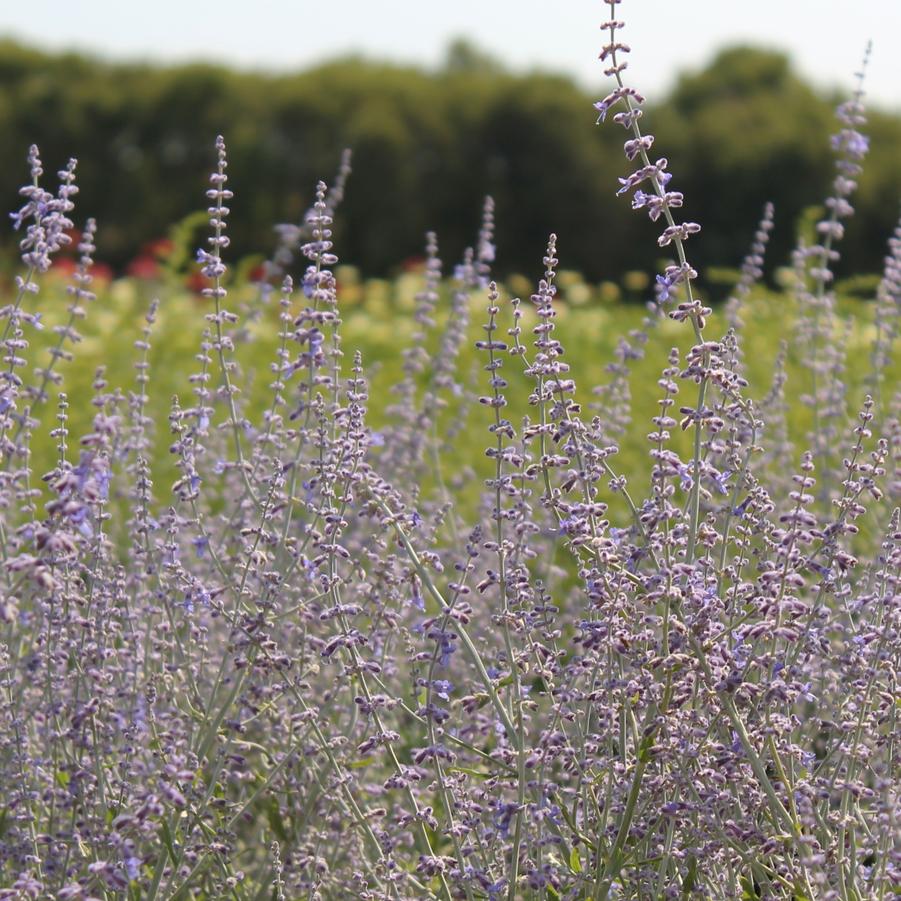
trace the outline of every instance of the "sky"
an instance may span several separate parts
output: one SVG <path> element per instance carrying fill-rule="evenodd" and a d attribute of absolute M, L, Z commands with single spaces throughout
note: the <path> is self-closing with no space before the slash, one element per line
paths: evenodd
<path fill-rule="evenodd" d="M 358 53 L 369 57 L 430 66 L 438 66 L 450 41 L 462 36 L 518 72 L 537 68 L 569 74 L 584 86 L 598 89 L 604 82 L 597 56 L 604 39 L 597 26 L 607 17 L 607 4 L 595 0 L 314 0 L 58 0 L 0 3 L 0 34 L 47 50 L 76 49 L 95 52 L 109 59 L 172 62 L 204 60 L 250 69 L 275 71 L 298 70 L 334 56 Z M 874 44 L 868 76 L 868 98 L 881 107 L 901 112 L 901 0 L 681 0 L 626 0 L 618 8 L 618 17 L 627 21 L 623 39 L 632 45 L 630 82 L 650 99 L 666 92 L 681 71 L 702 68 L 722 45 L 748 43 L 788 51 L 801 74 L 823 89 L 849 89 L 868 39 Z"/>

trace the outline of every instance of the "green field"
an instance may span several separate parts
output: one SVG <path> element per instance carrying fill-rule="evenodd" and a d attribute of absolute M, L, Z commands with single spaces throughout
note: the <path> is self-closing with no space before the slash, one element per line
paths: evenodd
<path fill-rule="evenodd" d="M 71 349 L 75 358 L 56 365 L 70 404 L 70 444 L 88 429 L 93 412 L 90 400 L 95 372 L 103 365 L 109 390 L 133 391 L 138 340 L 151 299 L 162 298 L 152 337 L 148 413 L 155 424 L 154 476 L 162 495 L 176 476 L 168 455 L 167 418 L 174 395 L 184 407 L 193 403 L 187 377 L 199 367 L 195 360 L 205 326 L 206 301 L 185 288 L 174 275 L 155 282 L 127 278 L 96 286 L 98 295 L 80 329 L 84 340 Z M 376 430 L 386 422 L 386 409 L 394 399 L 391 389 L 402 377 L 402 353 L 415 329 L 411 313 L 424 280 L 420 272 L 405 273 L 392 281 L 358 281 L 352 268 L 339 269 L 339 300 L 346 367 L 353 351 L 360 350 L 371 386 L 370 425 Z M 596 401 L 593 389 L 609 382 L 608 367 L 620 338 L 640 327 L 647 311 L 641 304 L 624 302 L 615 284 L 588 285 L 573 272 L 560 273 L 557 331 L 578 386 L 577 399 L 588 408 Z M 788 342 L 788 395 L 791 400 L 810 389 L 810 373 L 798 363 L 801 349 L 794 331 L 798 303 L 788 294 L 757 289 L 742 309 L 744 356 L 750 396 L 759 401 L 770 389 L 780 342 Z M 278 342 L 278 294 L 261 306 L 257 287 L 246 283 L 232 288 L 227 306 L 242 315 L 236 331 L 236 356 L 244 415 L 256 424 L 271 401 L 271 368 Z M 659 395 L 656 383 L 671 348 L 687 349 L 692 342 L 689 327 L 662 317 L 650 331 L 643 358 L 630 363 L 631 424 L 621 438 L 618 469 L 643 491 L 649 468 L 645 440 Z M 473 348 L 485 321 L 486 292 L 473 294 L 470 309 L 470 339 L 460 352 L 457 381 L 466 389 L 456 409 L 448 408 L 444 418 L 458 426 L 461 412 L 467 412 L 466 424 L 446 446 L 467 448 L 466 464 L 489 471 L 488 462 L 472 449 L 488 443 L 489 413 L 471 399 L 486 390 L 481 355 Z M 875 332 L 873 303 L 847 297 L 838 302 L 839 319 L 849 323 L 846 382 L 849 412 L 863 399 Z M 55 340 L 51 327 L 66 319 L 65 280 L 51 274 L 32 303 L 44 312 L 45 330 L 28 335 L 30 365 L 43 365 Z M 33 442 L 33 471 L 39 475 L 52 467 L 56 452 L 48 431 L 55 426 L 54 396 L 36 415 L 42 422 Z M 504 366 L 511 418 L 526 414 L 529 385 L 518 359 L 509 359 Z M 509 297 L 523 296 L 525 341 L 534 322 L 528 300 L 529 281 L 516 276 L 502 288 L 501 315 L 502 330 L 511 325 Z M 803 439 L 812 426 L 809 409 L 792 401 L 789 428 L 792 437 Z M 435 350 L 448 315 L 450 283 L 444 283 L 429 346 Z M 721 337 L 726 329 L 724 309 L 717 308 L 707 333 Z M 897 383 L 900 368 L 896 361 L 887 374 L 887 383 Z M 218 378 L 215 360 L 212 386 Z"/>

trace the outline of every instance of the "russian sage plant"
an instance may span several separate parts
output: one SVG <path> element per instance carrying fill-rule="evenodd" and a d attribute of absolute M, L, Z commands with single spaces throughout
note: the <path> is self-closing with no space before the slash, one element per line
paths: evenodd
<path fill-rule="evenodd" d="M 604 384 L 584 392 L 559 336 L 558 237 L 550 236 L 529 302 L 507 296 L 493 277 L 495 214 L 489 198 L 476 239 L 445 283 L 437 236 L 427 235 L 424 283 L 415 301 L 414 328 L 383 422 L 369 426 L 367 360 L 344 350 L 333 226 L 351 169 L 345 153 L 333 188 L 320 181 L 303 223 L 278 227 L 279 244 L 249 305 L 227 308 L 240 293 L 229 271 L 227 147 L 220 136 L 207 194 L 210 234 L 196 255 L 207 283 L 195 358 L 164 424 L 149 416 L 154 334 L 167 300 L 151 303 L 136 341 L 133 384 L 112 386 L 101 368 L 88 398 L 61 390 L 90 300 L 96 227 L 89 219 L 50 360 L 33 360 L 28 334 L 42 325 L 35 298 L 53 256 L 71 239 L 75 161 L 60 173 L 57 194 L 46 191 L 37 147 L 29 151 L 30 180 L 17 213 L 23 273 L 4 308 L 0 390 L 0 899 L 593 899 L 883 899 L 901 888 L 901 833 L 898 820 L 901 515 L 901 407 L 890 369 L 898 338 L 901 238 L 893 234 L 879 288 L 866 396 L 850 392 L 845 378 L 848 328 L 834 294 L 834 264 L 866 148 L 862 84 L 839 112 L 834 189 L 812 243 L 798 243 L 783 346 L 769 384 L 751 384 L 745 340 L 779 198 L 766 207 L 719 332 L 685 248 L 701 226 L 675 218 L 685 202 L 643 122 L 643 97 L 630 85 L 614 0 L 601 55 L 612 88 L 596 111 L 624 128 L 628 172 L 617 190 L 661 227 L 657 248 L 669 254 L 643 325 L 620 340 Z M 249 403 L 241 349 L 268 323 L 278 328 L 267 404 Z M 633 394 L 658 398 L 646 435 L 644 478 L 625 477 L 618 444 L 634 419 Z M 680 344 L 658 361 L 656 382 L 634 385 L 634 366 L 666 316 L 682 325 Z M 476 388 L 459 361 L 474 328 L 481 367 Z M 56 461 L 50 473 L 32 472 L 31 447 L 52 440 Z M 178 473 L 173 485 L 153 484 L 154 461 L 168 453 Z M 474 509 L 465 490 L 484 454 L 490 468 Z M 69 414 L 74 403 L 94 411 L 90 430 L 73 436 Z M 802 379 L 794 385 L 789 362 L 800 355 Z"/>

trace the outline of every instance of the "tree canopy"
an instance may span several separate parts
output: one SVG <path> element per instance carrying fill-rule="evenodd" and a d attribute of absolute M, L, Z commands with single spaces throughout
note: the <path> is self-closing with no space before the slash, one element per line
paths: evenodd
<path fill-rule="evenodd" d="M 59 167 L 71 156 L 79 157 L 79 212 L 98 218 L 100 256 L 121 268 L 149 240 L 163 236 L 171 224 L 200 207 L 215 134 L 227 136 L 233 190 L 233 253 L 266 252 L 273 244 L 272 225 L 301 217 L 320 178 L 331 179 L 343 147 L 354 148 L 354 169 L 338 231 L 340 255 L 369 274 L 382 274 L 422 251 L 424 232 L 436 229 L 449 265 L 474 238 L 483 195 L 491 193 L 497 203 L 499 272 L 534 272 L 549 231 L 557 231 L 563 263 L 593 279 L 612 278 L 644 265 L 654 226 L 631 214 L 614 189 L 628 165 L 621 152 L 622 132 L 614 126 L 593 129 L 592 97 L 564 77 L 548 74 L 514 75 L 462 40 L 450 46 L 445 66 L 432 72 L 356 58 L 340 59 L 294 75 L 263 75 L 207 65 L 168 67 L 109 63 L 74 54 L 46 54 L 9 42 L 0 43 L 0 159 L 6 208 L 12 210 L 28 144 L 38 142 L 48 166 Z M 686 214 L 706 227 L 692 255 L 699 265 L 738 265 L 766 200 L 778 197 L 772 259 L 783 263 L 803 209 L 825 197 L 833 170 L 828 136 L 837 128 L 830 110 L 838 98 L 820 96 L 793 71 L 785 55 L 749 47 L 724 49 L 706 68 L 682 75 L 670 95 L 648 104 L 647 121 L 657 137 L 656 151 L 669 157 L 675 187 L 686 194 Z M 866 128 L 872 145 L 843 252 L 850 269 L 878 271 L 886 238 L 894 225 L 901 196 L 901 118 L 873 110 Z"/>

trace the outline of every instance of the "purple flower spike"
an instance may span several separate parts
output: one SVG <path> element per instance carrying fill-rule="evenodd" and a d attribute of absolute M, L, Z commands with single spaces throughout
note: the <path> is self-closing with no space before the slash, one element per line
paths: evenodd
<path fill-rule="evenodd" d="M 647 156 L 655 141 L 653 134 L 642 134 L 639 126 L 644 98 L 634 89 L 624 84 L 623 77 L 627 64 L 622 58 L 631 49 L 618 40 L 616 34 L 623 26 L 623 22 L 612 18 L 601 27 L 609 32 L 609 38 L 600 55 L 601 60 L 609 62 L 604 74 L 615 79 L 616 87 L 605 97 L 593 105 L 599 114 L 598 123 L 603 122 L 613 106 L 626 106 L 614 114 L 613 120 L 632 134 L 624 143 L 624 153 L 628 162 L 638 163 L 638 168 L 627 176 L 618 178 L 620 186 L 616 193 L 621 196 L 634 190 L 631 208 L 645 210 L 652 221 L 664 220 L 666 225 L 658 240 L 659 247 L 676 246 L 681 274 L 676 280 L 669 271 L 662 277 L 657 276 L 655 288 L 659 305 L 667 302 L 678 284 L 685 283 L 690 305 L 676 318 L 691 318 L 698 338 L 709 310 L 693 298 L 690 283 L 696 276 L 695 270 L 687 263 L 683 246 L 688 237 L 700 231 L 700 226 L 694 222 L 676 223 L 672 211 L 682 207 L 684 198 L 681 192 L 667 190 L 673 174 L 667 170 L 667 160 L 663 157 L 652 163 Z M 612 13 L 619 0 L 607 0 Z"/>

